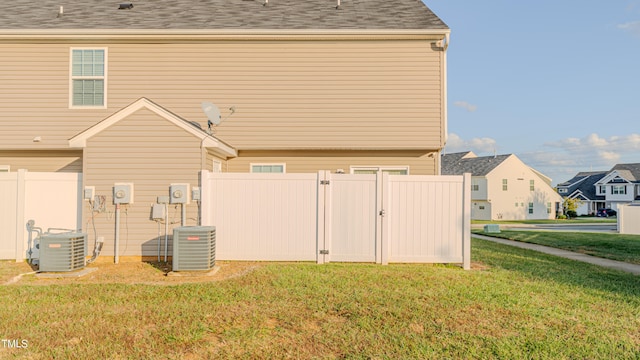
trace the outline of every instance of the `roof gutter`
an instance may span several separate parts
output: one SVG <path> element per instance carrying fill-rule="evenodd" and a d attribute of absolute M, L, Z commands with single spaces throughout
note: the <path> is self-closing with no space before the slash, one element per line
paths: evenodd
<path fill-rule="evenodd" d="M 159 29 L 0 29 L 0 40 L 89 40 L 93 41 L 100 40 L 139 40 L 174 41 L 246 40 L 284 40 L 317 39 L 321 40 L 360 39 L 418 39 L 445 40 L 448 47 L 450 29 L 417 29 L 395 30 L 373 29 L 238 29 L 192 30 L 179 29 L 175 30 Z"/>

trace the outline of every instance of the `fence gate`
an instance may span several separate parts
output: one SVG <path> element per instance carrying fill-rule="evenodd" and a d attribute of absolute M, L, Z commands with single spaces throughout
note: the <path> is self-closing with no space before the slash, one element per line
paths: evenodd
<path fill-rule="evenodd" d="M 217 258 L 223 260 L 284 260 L 328 262 L 373 262 L 385 264 L 389 262 L 426 262 L 463 263 L 468 268 L 470 253 L 470 176 L 420 176 L 377 174 L 331 174 L 328 170 L 312 174 L 267 174 L 213 173 L 202 171 L 202 225 L 217 226 Z"/>

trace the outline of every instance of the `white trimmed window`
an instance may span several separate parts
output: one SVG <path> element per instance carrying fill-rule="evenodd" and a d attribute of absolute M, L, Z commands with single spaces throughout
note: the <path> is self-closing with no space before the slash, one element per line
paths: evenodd
<path fill-rule="evenodd" d="M 552 212 L 552 204 L 551 202 L 547 202 L 547 214 L 551 214 Z"/>
<path fill-rule="evenodd" d="M 626 186 L 624 185 L 613 185 L 612 188 L 612 194 L 617 194 L 619 195 L 626 194 Z"/>
<path fill-rule="evenodd" d="M 107 62 L 107 48 L 71 48 L 70 73 L 70 108 L 106 108 Z"/>
<path fill-rule="evenodd" d="M 282 163 L 278 164 L 265 164 L 259 163 L 253 164 L 253 162 L 250 166 L 251 173 L 285 173 L 286 171 L 286 164 Z"/>
<path fill-rule="evenodd" d="M 380 171 L 387 173 L 391 175 L 409 175 L 409 166 L 403 167 L 382 167 L 374 166 L 370 167 L 362 166 L 352 166 L 350 168 L 351 174 L 374 174 Z"/>
<path fill-rule="evenodd" d="M 10 165 L 0 165 L 0 173 L 10 172 Z"/>
<path fill-rule="evenodd" d="M 472 179 L 471 190 L 474 191 L 479 191 L 479 186 L 478 179 Z"/>
<path fill-rule="evenodd" d="M 606 186 L 600 186 L 598 187 L 599 191 L 599 194 L 606 194 Z"/>
<path fill-rule="evenodd" d="M 568 191 L 568 189 L 564 188 L 559 188 L 558 191 L 560 193 L 567 193 Z"/>

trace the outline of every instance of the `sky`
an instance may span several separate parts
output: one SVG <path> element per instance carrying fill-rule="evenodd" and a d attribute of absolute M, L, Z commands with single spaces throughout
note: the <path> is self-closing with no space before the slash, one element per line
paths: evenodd
<path fill-rule="evenodd" d="M 447 54 L 448 100 L 448 139 L 445 151 L 451 153 L 470 150 L 480 156 L 513 153 L 529 166 L 552 178 L 552 185 L 568 180 L 581 171 L 609 170 L 616 163 L 640 163 L 640 0 L 549 0 L 527 1 L 501 0 L 423 0 L 452 30 Z"/>

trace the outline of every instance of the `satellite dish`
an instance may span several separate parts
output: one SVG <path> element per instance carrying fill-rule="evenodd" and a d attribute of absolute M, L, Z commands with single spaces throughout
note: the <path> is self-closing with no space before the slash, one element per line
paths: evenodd
<path fill-rule="evenodd" d="M 210 102 L 202 102 L 202 108 L 208 119 L 209 125 L 213 124 L 214 125 L 219 125 L 221 122 L 221 116 L 220 111 L 217 106 Z"/>

